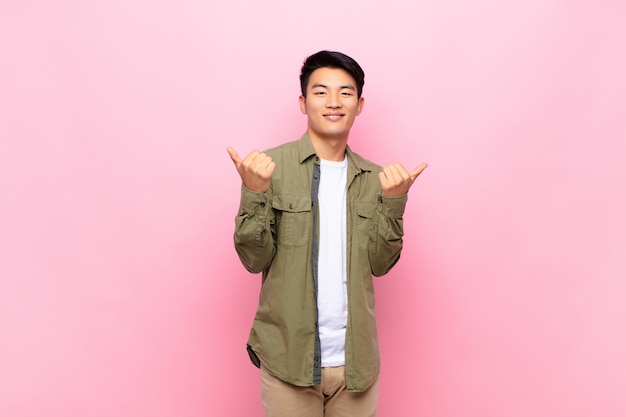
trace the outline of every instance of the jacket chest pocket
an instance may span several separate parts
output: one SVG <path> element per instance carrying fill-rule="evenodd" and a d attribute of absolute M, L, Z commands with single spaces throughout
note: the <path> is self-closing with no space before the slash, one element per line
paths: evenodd
<path fill-rule="evenodd" d="M 272 204 L 273 208 L 276 212 L 277 240 L 279 245 L 288 246 L 301 246 L 306 244 L 311 240 L 313 219 L 312 214 L 311 198 L 309 197 L 286 195 L 274 195 Z"/>

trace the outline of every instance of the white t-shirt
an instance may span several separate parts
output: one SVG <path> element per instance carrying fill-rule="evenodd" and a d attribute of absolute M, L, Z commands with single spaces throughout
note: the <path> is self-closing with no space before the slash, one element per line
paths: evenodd
<path fill-rule="evenodd" d="M 322 367 L 345 365 L 345 338 L 348 310 L 346 279 L 346 204 L 347 158 L 340 162 L 321 160 L 320 165 L 320 181 L 318 193 L 320 226 L 318 269 L 318 295 L 317 299 L 318 309 L 319 330 L 322 359 Z"/>

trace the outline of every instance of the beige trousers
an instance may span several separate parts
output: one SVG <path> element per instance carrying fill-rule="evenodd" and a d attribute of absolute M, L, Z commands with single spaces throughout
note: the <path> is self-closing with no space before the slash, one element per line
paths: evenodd
<path fill-rule="evenodd" d="M 285 382 L 270 374 L 265 367 L 261 364 L 261 397 L 266 417 L 375 417 L 378 398 L 378 380 L 367 390 L 363 392 L 347 392 L 345 380 L 345 366 L 322 368 L 320 385 L 309 387 L 299 387 Z"/>

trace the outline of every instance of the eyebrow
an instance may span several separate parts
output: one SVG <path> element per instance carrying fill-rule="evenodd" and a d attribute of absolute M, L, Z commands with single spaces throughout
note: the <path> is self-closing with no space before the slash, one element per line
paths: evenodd
<path fill-rule="evenodd" d="M 312 89 L 318 87 L 324 88 L 328 89 L 328 86 L 324 84 L 320 83 L 314 83 L 311 87 Z M 345 89 L 356 90 L 354 86 L 350 85 L 343 85 L 339 87 L 341 88 L 339 89 Z"/>

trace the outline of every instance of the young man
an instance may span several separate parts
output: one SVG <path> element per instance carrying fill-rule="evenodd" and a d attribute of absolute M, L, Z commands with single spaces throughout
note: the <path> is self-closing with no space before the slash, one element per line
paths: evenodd
<path fill-rule="evenodd" d="M 400 258 L 403 232 L 402 218 L 409 190 L 416 178 L 428 165 L 423 163 L 409 173 L 399 162 L 382 168 L 354 153 L 347 145 L 350 129 L 365 104 L 362 95 L 364 72 L 355 60 L 339 52 L 320 51 L 305 60 L 300 77 L 301 86 L 300 109 L 308 117 L 307 131 L 300 139 L 263 152 L 254 151 L 242 159 L 233 148 L 227 149 L 242 180 L 241 197 L 234 235 L 235 248 L 244 266 L 252 273 L 263 272 L 259 303 L 247 346 L 252 363 L 261 368 L 261 396 L 267 417 L 349 416 L 362 417 L 375 416 L 378 395 L 379 355 L 372 276 L 385 275 Z"/>

